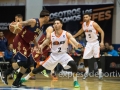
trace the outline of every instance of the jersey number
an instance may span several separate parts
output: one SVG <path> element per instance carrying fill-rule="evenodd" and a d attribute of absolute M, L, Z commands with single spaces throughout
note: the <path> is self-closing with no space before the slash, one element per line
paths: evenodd
<path fill-rule="evenodd" d="M 91 34 L 88 34 L 89 38 L 91 38 Z"/>
<path fill-rule="evenodd" d="M 58 52 L 61 52 L 61 47 L 59 47 L 58 50 Z"/>

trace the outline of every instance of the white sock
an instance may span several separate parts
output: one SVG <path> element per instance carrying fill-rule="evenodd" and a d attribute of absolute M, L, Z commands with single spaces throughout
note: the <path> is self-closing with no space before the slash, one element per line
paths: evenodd
<path fill-rule="evenodd" d="M 28 80 L 31 76 L 28 74 L 25 78 L 25 80 Z"/>
<path fill-rule="evenodd" d="M 73 80 L 76 81 L 77 81 L 77 73 L 73 73 Z"/>
<path fill-rule="evenodd" d="M 51 70 L 51 74 L 55 74 L 54 70 Z"/>
<path fill-rule="evenodd" d="M 89 73 L 89 68 L 87 67 L 85 67 L 85 73 Z"/>
<path fill-rule="evenodd" d="M 16 71 L 19 72 L 20 72 L 20 68 Z"/>
<path fill-rule="evenodd" d="M 99 74 L 102 73 L 102 69 L 98 69 L 98 72 Z"/>

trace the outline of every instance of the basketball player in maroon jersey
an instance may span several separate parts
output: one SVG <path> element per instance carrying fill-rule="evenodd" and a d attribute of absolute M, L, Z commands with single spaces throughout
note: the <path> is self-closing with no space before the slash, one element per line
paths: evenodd
<path fill-rule="evenodd" d="M 19 69 L 17 68 L 21 67 L 21 69 L 19 73 L 17 74 L 17 78 L 15 80 L 12 85 L 14 87 L 20 87 L 20 80 L 23 75 L 28 67 L 27 61 L 28 59 L 29 54 L 30 56 L 31 51 L 30 46 L 30 42 L 33 41 L 37 48 L 38 46 L 38 45 L 36 41 L 36 37 L 42 32 L 41 29 L 41 28 L 44 24 L 48 23 L 49 19 L 49 11 L 45 10 L 42 10 L 40 14 L 40 18 L 39 19 L 35 18 L 37 19 L 30 19 L 26 21 L 20 22 L 20 23 L 23 27 L 22 31 L 16 35 L 13 41 L 14 55 L 13 59 L 12 62 L 13 60 L 12 66 L 14 66 L 8 69 L 3 73 L 2 80 L 5 84 L 8 84 L 7 79 L 7 75 L 8 75 L 14 70 Z"/>

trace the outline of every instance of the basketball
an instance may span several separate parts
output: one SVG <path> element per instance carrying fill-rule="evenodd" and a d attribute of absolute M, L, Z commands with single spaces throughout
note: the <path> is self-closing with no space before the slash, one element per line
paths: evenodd
<path fill-rule="evenodd" d="M 22 30 L 22 25 L 18 22 L 12 22 L 11 24 L 10 22 L 9 29 L 13 34 L 17 34 L 21 32 Z"/>

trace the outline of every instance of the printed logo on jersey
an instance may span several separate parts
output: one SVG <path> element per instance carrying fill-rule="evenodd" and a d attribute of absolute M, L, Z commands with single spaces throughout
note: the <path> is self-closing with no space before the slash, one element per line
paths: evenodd
<path fill-rule="evenodd" d="M 38 35 L 43 31 L 41 29 L 37 28 L 34 32 L 38 34 Z"/>
<path fill-rule="evenodd" d="M 66 42 L 64 41 L 59 41 L 61 42 L 57 41 L 54 41 L 53 44 L 54 45 L 64 44 Z"/>
<path fill-rule="evenodd" d="M 92 32 L 92 30 L 85 30 L 85 32 Z"/>
<path fill-rule="evenodd" d="M 65 38 L 65 35 L 62 36 Z"/>

